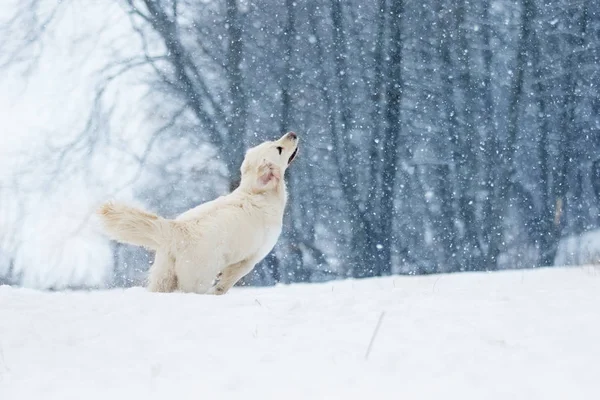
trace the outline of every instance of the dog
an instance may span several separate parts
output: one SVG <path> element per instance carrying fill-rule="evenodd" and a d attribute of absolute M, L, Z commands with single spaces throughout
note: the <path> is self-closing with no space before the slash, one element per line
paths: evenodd
<path fill-rule="evenodd" d="M 147 289 L 153 292 L 170 292 L 177 291 L 221 295 L 227 293 L 232 286 L 251 271 L 274 247 L 282 230 L 283 215 L 287 200 L 287 193 L 284 178 L 285 171 L 297 155 L 299 138 L 294 132 L 289 132 L 277 140 L 265 142 L 248 150 L 241 166 L 241 181 L 239 187 L 229 194 L 200 205 L 183 213 L 173 220 L 166 219 L 148 212 L 120 204 L 106 202 L 97 212 L 109 237 L 120 242 L 141 246 L 156 251 L 155 260 L 150 270 Z"/>

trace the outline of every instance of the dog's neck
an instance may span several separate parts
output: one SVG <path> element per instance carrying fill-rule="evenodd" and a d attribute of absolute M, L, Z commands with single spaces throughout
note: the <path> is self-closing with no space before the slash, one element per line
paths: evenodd
<path fill-rule="evenodd" d="M 264 190 L 258 190 L 251 185 L 247 184 L 247 182 L 242 181 L 239 187 L 232 192 L 232 194 L 237 193 L 242 193 L 245 195 L 257 196 L 257 198 L 262 198 L 268 200 L 276 199 L 276 202 L 280 207 L 281 214 L 283 211 L 287 202 L 287 190 L 286 185 L 284 179 L 280 179 L 275 186 L 268 188 Z M 265 202 L 270 205 L 274 204 L 270 201 Z"/>

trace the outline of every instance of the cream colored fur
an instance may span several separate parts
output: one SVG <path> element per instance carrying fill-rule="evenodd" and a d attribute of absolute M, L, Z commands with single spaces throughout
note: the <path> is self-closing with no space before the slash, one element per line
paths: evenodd
<path fill-rule="evenodd" d="M 293 133 L 288 133 L 276 141 L 264 143 L 249 150 L 241 167 L 241 182 L 239 187 L 231 193 L 191 209 L 172 220 L 165 219 L 150 213 L 120 204 L 107 203 L 101 207 L 98 213 L 109 236 L 113 239 L 126 243 L 143 246 L 156 252 L 155 261 L 150 271 L 148 290 L 158 292 L 170 292 L 176 290 L 199 293 L 224 294 L 240 279 L 251 271 L 273 248 L 281 232 L 283 216 L 287 195 L 284 179 L 285 170 L 297 150 L 297 136 Z"/>

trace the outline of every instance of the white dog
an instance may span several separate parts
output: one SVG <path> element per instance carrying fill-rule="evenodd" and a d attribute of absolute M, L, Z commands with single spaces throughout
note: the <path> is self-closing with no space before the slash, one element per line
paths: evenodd
<path fill-rule="evenodd" d="M 241 182 L 239 187 L 231 193 L 196 207 L 182 214 L 173 221 L 127 206 L 110 203 L 103 205 L 98 212 L 109 235 L 115 240 L 145 247 L 156 251 L 155 260 L 150 272 L 148 289 L 157 292 L 170 292 L 178 289 L 185 292 L 224 294 L 240 279 L 251 271 L 274 247 L 282 230 L 283 215 L 287 197 L 284 175 L 286 169 L 296 155 L 298 139 L 296 133 L 290 132 L 276 141 L 263 143 L 247 151 L 241 167 Z"/>

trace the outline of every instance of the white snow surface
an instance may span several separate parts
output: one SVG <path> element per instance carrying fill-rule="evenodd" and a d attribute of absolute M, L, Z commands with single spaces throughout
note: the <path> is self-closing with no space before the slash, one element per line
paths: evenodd
<path fill-rule="evenodd" d="M 99 291 L 47 292 L 0 286 L 0 399 L 12 399 L 354 399 L 600 399 L 600 269 L 592 266 L 485 273 L 471 273 L 418 277 L 393 277 L 268 288 L 237 288 L 221 297 L 186 294 L 153 294 L 141 288 Z M 383 318 L 367 359 L 366 352 L 382 312 Z"/>

